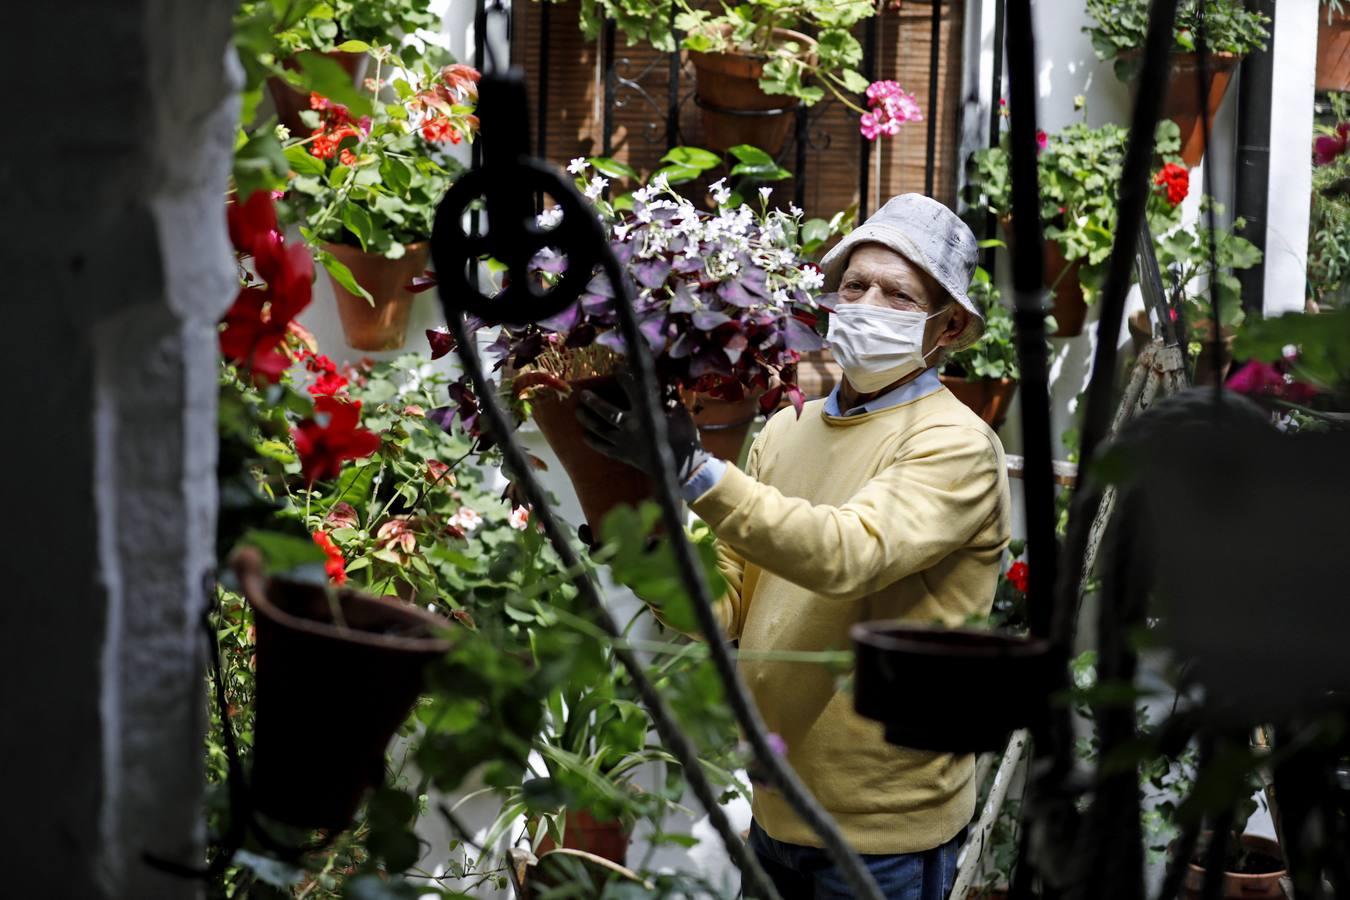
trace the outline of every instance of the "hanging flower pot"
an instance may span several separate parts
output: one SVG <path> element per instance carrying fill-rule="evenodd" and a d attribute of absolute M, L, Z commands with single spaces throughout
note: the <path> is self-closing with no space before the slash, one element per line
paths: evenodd
<path fill-rule="evenodd" d="M 768 95 L 760 87 L 759 82 L 764 73 L 765 58 L 735 53 L 689 51 L 689 57 L 695 69 L 695 101 L 700 108 L 706 146 L 721 152 L 739 144 L 749 144 L 774 155 L 780 152 L 794 123 L 793 110 L 799 105 L 797 98 L 787 95 Z M 779 43 L 791 41 L 800 45 L 810 64 L 814 65 L 816 41 L 803 33 L 775 27 L 774 36 Z"/>
<path fill-rule="evenodd" d="M 309 96 L 293 88 L 282 78 L 274 76 L 268 78 L 266 84 L 278 116 L 279 123 L 287 128 L 292 136 L 307 136 L 310 131 L 301 120 L 300 113 L 311 108 Z M 367 55 L 363 52 L 330 51 L 322 54 L 336 62 L 356 81 Z M 298 65 L 292 56 L 283 62 L 283 67 L 290 70 L 298 70 Z"/>
<path fill-rule="evenodd" d="M 341 829 L 350 821 L 366 790 L 383 781 L 385 750 L 395 731 L 407 718 L 423 686 L 424 667 L 449 649 L 450 643 L 439 634 L 452 628 L 446 618 L 392 598 L 380 599 L 350 590 L 337 590 L 332 596 L 321 586 L 263 575 L 261 554 L 248 547 L 236 555 L 234 565 L 247 600 L 256 615 L 256 712 L 250 792 L 254 808 L 279 821 L 302 827 Z"/>
<path fill-rule="evenodd" d="M 569 810 L 565 816 L 562 848 L 586 852 L 621 866 L 626 865 L 627 854 L 631 840 L 631 828 L 620 819 L 599 821 L 587 810 Z M 546 835 L 539 845 L 538 852 L 540 856 L 556 848 L 556 844 L 551 837 Z"/>
<path fill-rule="evenodd" d="M 895 745 L 936 752 L 975 753 L 1002 749 L 1010 731 L 1031 725 L 1048 708 L 1056 667 L 1047 641 L 992 632 L 902 625 L 888 622 L 854 624 L 850 632 L 856 655 L 854 692 L 856 712 L 884 724 L 886 740 Z"/>
<path fill-rule="evenodd" d="M 330 276 L 341 322 L 348 346 L 358 350 L 375 351 L 395 350 L 403 347 L 414 297 L 408 287 L 412 279 L 425 271 L 430 245 L 424 241 L 406 245 L 404 255 L 397 259 L 363 251 L 357 246 L 327 242 L 324 248 L 350 269 L 355 279 L 372 297 L 371 302 L 349 291 Z"/>
<path fill-rule="evenodd" d="M 1009 404 L 1018 386 L 1017 380 L 1009 378 L 969 378 L 943 374 L 939 376 L 943 385 L 996 431 L 1006 419 Z"/>
<path fill-rule="evenodd" d="M 1235 871 L 1226 871 L 1220 896 L 1225 900 L 1260 900 L 1264 898 L 1284 898 L 1285 894 L 1279 881 L 1287 874 L 1283 853 L 1277 841 L 1256 835 L 1244 834 L 1240 838 L 1241 850 Z M 1203 850 L 1190 861 L 1184 885 L 1184 895 L 1189 898 L 1201 898 L 1205 874 Z M 1206 841 L 1212 836 L 1207 834 Z"/>
<path fill-rule="evenodd" d="M 714 397 L 704 392 L 686 397 L 686 403 L 699 430 L 700 439 L 704 449 L 718 458 L 734 463 L 739 460 L 751 425 L 760 412 L 759 394 L 749 395 L 739 400 L 728 400 Z"/>
<path fill-rule="evenodd" d="M 1067 260 L 1057 240 L 1045 239 L 1042 244 L 1044 285 L 1052 291 L 1052 311 L 1057 327 L 1051 337 L 1073 337 L 1081 334 L 1086 318 L 1087 306 L 1079 274 L 1082 260 Z M 1012 240 L 1012 217 L 1007 215 L 1000 217 L 1010 253 L 1016 253 Z"/>
<path fill-rule="evenodd" d="M 622 387 L 615 376 L 595 376 L 559 383 L 565 390 L 542 387 L 530 394 L 532 416 L 569 477 L 592 533 L 597 536 L 605 515 L 619 505 L 636 506 L 653 496 L 653 485 L 645 473 L 614 460 L 594 450 L 586 443 L 582 427 L 576 416 L 582 390 L 589 390 L 621 408 L 627 408 L 627 400 Z M 559 382 L 538 372 L 516 377 L 515 389 L 518 394 L 547 382 Z"/>
<path fill-rule="evenodd" d="M 1350 12 L 1344 10 L 1336 11 L 1328 6 L 1325 10 L 1319 10 L 1320 20 L 1318 36 L 1315 86 L 1318 91 L 1350 91 Z"/>
<path fill-rule="evenodd" d="M 1199 55 L 1192 52 L 1171 55 L 1168 87 L 1164 95 L 1162 116 L 1176 123 L 1180 131 L 1181 146 L 1180 155 L 1188 168 L 1198 165 L 1203 158 L 1205 150 L 1205 135 L 1209 133 L 1212 144 L 1214 120 L 1234 73 L 1242 58 L 1238 55 L 1226 53 L 1211 53 L 1205 58 L 1205 70 L 1208 80 L 1202 105 L 1197 84 L 1200 71 Z"/>

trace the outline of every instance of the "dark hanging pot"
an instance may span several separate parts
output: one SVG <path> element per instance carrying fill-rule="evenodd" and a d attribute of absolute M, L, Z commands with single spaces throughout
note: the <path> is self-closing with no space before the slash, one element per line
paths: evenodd
<path fill-rule="evenodd" d="M 280 77 L 273 76 L 267 79 L 267 87 L 277 113 L 279 122 L 287 128 L 293 137 L 301 137 L 308 136 L 311 130 L 305 126 L 300 117 L 300 112 L 311 108 L 309 96 L 294 89 Z M 338 63 L 351 77 L 354 83 L 368 54 L 355 52 L 332 51 L 322 54 Z M 284 69 L 297 70 L 298 66 L 292 57 L 283 62 Z"/>
<path fill-rule="evenodd" d="M 563 848 L 582 851 L 622 866 L 626 865 L 627 854 L 631 841 L 631 829 L 620 819 L 598 821 L 587 809 L 566 812 L 563 840 Z M 551 837 L 545 835 L 537 851 L 540 855 L 557 848 Z"/>
<path fill-rule="evenodd" d="M 653 496 L 653 485 L 645 473 L 595 451 L 585 442 L 583 429 L 577 418 L 577 408 L 582 390 L 591 390 L 620 408 L 627 408 L 627 400 L 622 387 L 614 376 L 589 377 L 562 384 L 563 391 L 540 385 L 557 379 L 535 373 L 517 376 L 514 388 L 517 394 L 535 387 L 530 399 L 533 418 L 570 479 L 592 533 L 598 537 L 600 526 L 606 514 L 619 505 L 636 506 Z"/>
<path fill-rule="evenodd" d="M 695 69 L 695 101 L 700 108 L 704 132 L 703 145 L 720 152 L 741 144 L 750 144 L 772 155 L 780 153 L 794 122 L 793 111 L 800 103 L 795 97 L 765 94 L 758 85 L 764 70 L 765 58 L 734 53 L 708 53 L 690 50 L 689 57 Z M 792 41 L 803 47 L 809 61 L 814 64 L 816 40 L 800 32 L 779 28 L 774 30 L 775 39 L 780 42 Z"/>
<path fill-rule="evenodd" d="M 748 396 L 740 400 L 727 400 L 714 397 L 700 392 L 685 399 L 699 432 L 701 442 L 705 450 L 719 458 L 734 463 L 738 462 L 750 428 L 759 413 L 759 395 Z"/>
<path fill-rule="evenodd" d="M 971 378 L 940 374 L 942 384 L 996 431 L 1005 421 L 1011 400 L 1016 391 L 1018 382 L 1014 379 Z"/>
<path fill-rule="evenodd" d="M 1214 119 L 1223 100 L 1234 73 L 1243 57 L 1228 53 L 1210 53 L 1205 60 L 1205 70 L 1208 77 L 1208 84 L 1204 93 L 1205 101 L 1201 104 L 1196 82 L 1199 76 L 1200 61 L 1197 53 L 1172 54 L 1170 61 L 1169 84 L 1163 100 L 1162 116 L 1176 123 L 1180 131 L 1181 148 L 1180 154 L 1187 167 L 1195 167 L 1203 158 L 1205 149 L 1204 138 L 1208 132 L 1212 144 Z"/>
<path fill-rule="evenodd" d="M 1320 21 L 1318 37 L 1315 86 L 1318 91 L 1350 91 L 1350 12 L 1344 11 L 1336 12 L 1328 8 L 1319 10 Z"/>
<path fill-rule="evenodd" d="M 1001 750 L 1010 731 L 1029 726 L 1047 712 L 1056 669 L 1048 641 L 985 631 L 908 626 L 887 622 L 854 624 L 850 632 L 856 655 L 854 694 L 856 711 L 863 717 L 883 723 L 886 741 L 899 746 L 936 752 L 975 753 Z"/>
<path fill-rule="evenodd" d="M 1261 836 L 1245 834 L 1240 837 L 1242 848 L 1242 871 L 1225 873 L 1220 895 L 1225 900 L 1261 900 L 1265 898 L 1282 900 L 1286 896 L 1279 881 L 1287 874 L 1284 856 L 1278 842 Z M 1198 855 L 1189 864 L 1184 885 L 1184 896 L 1196 900 L 1201 897 L 1205 874 L 1203 855 Z"/>
<path fill-rule="evenodd" d="M 383 351 L 401 349 L 404 345 L 414 297 L 407 287 L 412 279 L 425 271 L 429 253 L 429 242 L 423 241 L 406 245 L 404 256 L 394 260 L 379 254 L 365 252 L 356 246 L 329 242 L 324 248 L 350 269 L 355 279 L 372 296 L 372 302 L 352 293 L 330 276 L 340 318 L 347 344 L 354 349 L 368 351 Z"/>
<path fill-rule="evenodd" d="M 331 601 L 324 587 L 263 574 L 261 555 L 250 548 L 237 553 L 233 564 L 256 619 L 256 711 L 250 791 L 253 807 L 271 818 L 300 827 L 340 830 L 349 823 L 365 792 L 383 781 L 385 750 L 396 729 L 407 719 L 422 688 L 426 665 L 447 652 L 451 644 L 442 635 L 452 624 L 441 616 L 393 598 L 378 598 L 348 590 L 337 590 Z"/>

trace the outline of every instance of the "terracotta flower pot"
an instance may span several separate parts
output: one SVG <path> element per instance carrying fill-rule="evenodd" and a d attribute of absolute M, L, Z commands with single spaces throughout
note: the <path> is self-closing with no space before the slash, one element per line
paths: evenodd
<path fill-rule="evenodd" d="M 414 297 L 407 287 L 412 278 L 425 272 L 429 253 L 429 244 L 423 241 L 407 245 L 404 257 L 392 259 L 346 244 L 326 243 L 325 248 L 350 269 L 357 282 L 371 294 L 372 302 L 350 292 L 330 276 L 347 344 L 354 349 L 369 351 L 395 350 L 403 347 Z"/>
<path fill-rule="evenodd" d="M 709 53 L 690 51 L 689 56 L 695 70 L 696 102 L 701 109 L 705 146 L 721 152 L 740 144 L 751 144 L 774 156 L 780 152 L 794 123 L 792 112 L 800 103 L 795 97 L 764 94 L 758 83 L 764 72 L 764 58 L 732 53 Z M 806 48 L 810 60 L 814 62 L 816 41 L 803 33 L 779 28 L 774 31 L 775 38 L 781 41 L 793 41 Z"/>
<path fill-rule="evenodd" d="M 1271 871 L 1251 873 L 1225 873 L 1221 896 L 1225 900 L 1259 900 L 1263 898 L 1285 898 L 1279 880 L 1287 873 L 1281 848 L 1276 841 L 1255 835 L 1243 834 L 1240 841 L 1248 854 L 1256 854 L 1259 861 L 1271 867 Z M 1205 874 L 1204 867 L 1192 861 L 1188 868 L 1184 888 L 1185 897 L 1198 899 L 1201 895 Z"/>
<path fill-rule="evenodd" d="M 407 718 L 423 686 L 424 667 L 451 647 L 441 633 L 452 628 L 448 619 L 392 598 L 378 598 L 348 590 L 338 590 L 334 599 L 342 620 L 337 622 L 324 587 L 263 575 L 261 555 L 249 548 L 237 555 L 234 564 L 256 619 L 256 710 L 250 790 L 253 807 L 274 819 L 301 827 L 341 829 L 350 821 L 366 790 L 383 781 L 385 748 L 395 731 Z"/>
<path fill-rule="evenodd" d="M 1209 81 L 1202 106 L 1196 84 L 1200 65 L 1198 55 L 1193 53 L 1171 55 L 1169 82 L 1164 98 L 1162 116 L 1176 123 L 1180 130 L 1181 147 L 1180 154 L 1187 167 L 1193 167 L 1200 163 L 1204 155 L 1204 136 L 1208 131 L 1212 144 L 1214 119 L 1223 100 L 1233 75 L 1242 58 L 1234 54 L 1220 53 L 1207 55 L 1205 66 Z"/>
<path fill-rule="evenodd" d="M 566 812 L 563 848 L 582 851 L 613 862 L 621 866 L 626 865 L 626 858 L 631 839 L 630 829 L 620 820 L 597 821 L 587 809 Z M 539 856 L 557 847 L 551 837 L 545 836 L 538 849 Z"/>
<path fill-rule="evenodd" d="M 293 136 L 308 136 L 311 130 L 305 126 L 300 117 L 302 111 L 310 108 L 309 96 L 296 90 L 281 78 L 274 76 L 267 79 L 267 87 L 277 113 L 279 122 L 287 128 Z M 351 75 L 353 82 L 357 79 L 367 55 L 363 53 L 338 51 L 322 54 L 335 61 Z M 298 66 L 293 58 L 288 58 L 282 64 L 286 69 L 297 70 Z"/>
<path fill-rule="evenodd" d="M 969 629 L 943 629 L 883 622 L 854 624 L 850 632 L 856 654 L 854 697 L 857 714 L 884 724 L 886 741 L 899 746 L 939 752 L 974 753 L 1001 750 L 1010 731 L 1031 725 L 1050 705 L 1050 694 L 1056 682 L 1056 665 L 1048 641 Z M 913 685 L 925 685 L 924 691 L 912 690 Z"/>
<path fill-rule="evenodd" d="M 1079 275 L 1082 259 L 1069 261 L 1056 241 L 1047 239 L 1042 241 L 1044 285 L 1052 290 L 1052 312 L 1058 329 L 1050 335 L 1054 337 L 1072 337 L 1081 334 L 1086 319 L 1087 307 Z M 1012 216 L 1003 214 L 999 219 L 1006 235 L 1009 253 L 1016 253 L 1012 238 Z"/>
<path fill-rule="evenodd" d="M 1137 310 L 1126 319 L 1134 356 L 1140 355 L 1153 339 L 1152 324 L 1147 310 Z"/>
<path fill-rule="evenodd" d="M 582 428 L 576 417 L 581 390 L 591 390 L 623 409 L 628 404 L 621 386 L 613 376 L 583 378 L 570 383 L 571 391 L 566 396 L 547 388 L 536 390 L 530 396 L 533 418 L 569 476 L 592 533 L 597 536 L 605 515 L 619 505 L 636 506 L 653 495 L 653 488 L 647 474 L 594 451 L 584 440 Z"/>
<path fill-rule="evenodd" d="M 739 460 L 751 425 L 759 414 L 759 395 L 749 396 L 741 400 L 733 401 L 715 398 L 707 394 L 696 394 L 686 400 L 698 429 L 704 449 L 721 459 L 734 463 Z"/>
<path fill-rule="evenodd" d="M 1018 382 L 1010 378 L 992 379 L 974 379 L 956 376 L 940 375 L 942 384 L 989 425 L 996 430 L 1005 422 L 1009 404 L 1016 391 Z"/>
<path fill-rule="evenodd" d="M 1320 91 L 1350 91 L 1350 12 L 1334 12 L 1319 8 L 1320 21 L 1318 36 L 1315 88 Z"/>

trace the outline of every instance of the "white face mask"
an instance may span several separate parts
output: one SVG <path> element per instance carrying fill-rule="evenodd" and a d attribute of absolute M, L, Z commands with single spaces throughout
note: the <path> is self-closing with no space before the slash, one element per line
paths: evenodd
<path fill-rule="evenodd" d="M 925 323 L 941 313 L 926 316 L 921 313 L 850 303 L 840 303 L 831 314 L 826 341 L 852 387 L 862 394 L 874 392 L 914 372 L 927 367 L 926 355 L 922 350 Z"/>

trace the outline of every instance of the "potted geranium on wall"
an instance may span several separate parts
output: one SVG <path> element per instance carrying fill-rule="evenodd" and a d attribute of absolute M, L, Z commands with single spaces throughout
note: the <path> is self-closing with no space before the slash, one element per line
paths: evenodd
<path fill-rule="evenodd" d="M 375 114 L 357 119 L 344 106 L 312 93 L 310 116 L 317 126 L 311 137 L 286 149 L 296 175 L 289 184 L 302 218 L 302 233 L 309 242 L 323 246 L 317 257 L 333 278 L 338 307 L 349 346 L 369 352 L 403 347 L 413 296 L 407 286 L 425 270 L 435 209 L 463 166 L 447 154 L 445 147 L 471 140 L 478 124 L 473 112 L 478 72 L 458 63 L 436 69 L 422 60 L 406 60 L 391 80 L 398 99 L 390 103 L 379 102 L 388 54 L 374 50 L 377 65 L 372 87 Z"/>
<path fill-rule="evenodd" d="M 1181 156 L 1188 168 L 1196 166 L 1204 155 L 1204 135 L 1211 133 L 1215 116 L 1238 64 L 1251 50 L 1264 49 L 1269 38 L 1270 18 L 1248 7 L 1240 0 L 1183 0 L 1178 6 L 1174 29 L 1169 89 L 1165 93 L 1163 115 L 1180 127 Z M 1084 29 L 1090 36 L 1098 58 L 1115 61 L 1115 72 L 1122 81 L 1131 82 L 1140 62 L 1151 5 L 1147 0 L 1087 0 L 1087 12 L 1094 22 Z M 1204 88 L 1204 104 L 1197 83 L 1201 70 L 1197 42 L 1202 17 L 1206 57 L 1202 65 L 1208 81 Z"/>
<path fill-rule="evenodd" d="M 1045 235 L 1044 256 L 1046 284 L 1053 293 L 1057 337 L 1081 334 L 1088 304 L 1095 298 L 1114 239 L 1117 211 L 1115 190 L 1120 180 L 1129 130 L 1110 123 L 1094 129 L 1083 123 L 1077 123 L 1049 136 L 1042 134 L 1038 164 L 1042 221 Z M 1165 234 L 1181 222 L 1180 206 L 1189 189 L 1188 171 L 1178 164 L 1178 127 L 1167 120 L 1158 124 L 1155 143 L 1157 169 L 1145 212 L 1153 235 Z M 974 156 L 973 201 L 985 204 L 1007 226 L 1012 214 L 1008 149 L 1002 146 L 980 150 Z"/>

